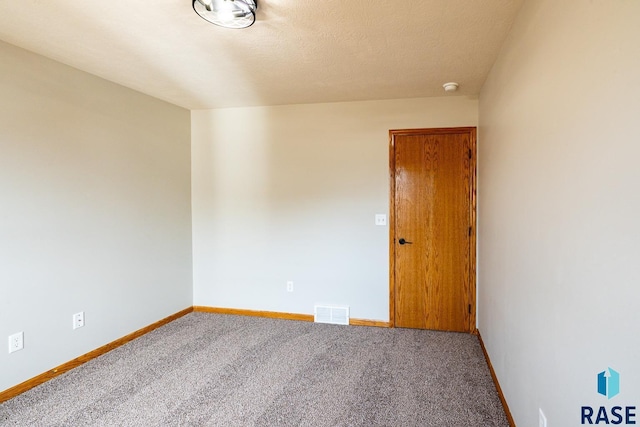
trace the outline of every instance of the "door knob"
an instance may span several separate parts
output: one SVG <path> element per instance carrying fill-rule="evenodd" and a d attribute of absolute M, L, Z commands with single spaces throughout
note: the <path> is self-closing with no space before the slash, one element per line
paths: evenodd
<path fill-rule="evenodd" d="M 410 242 L 404 239 L 405 238 L 400 238 L 398 242 L 399 242 L 400 245 L 411 244 L 413 243 L 411 242 Z"/>

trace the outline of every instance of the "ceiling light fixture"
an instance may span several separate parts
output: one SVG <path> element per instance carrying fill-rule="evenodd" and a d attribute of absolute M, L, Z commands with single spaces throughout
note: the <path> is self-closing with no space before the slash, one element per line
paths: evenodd
<path fill-rule="evenodd" d="M 255 12 L 257 8 L 256 0 L 192 0 L 193 10 L 201 17 L 207 21 L 216 25 L 228 28 L 235 28 L 237 29 L 249 27 L 255 22 Z"/>
<path fill-rule="evenodd" d="M 455 92 L 458 88 L 459 87 L 458 83 L 454 82 L 448 82 L 443 85 L 444 90 L 447 92 Z"/>

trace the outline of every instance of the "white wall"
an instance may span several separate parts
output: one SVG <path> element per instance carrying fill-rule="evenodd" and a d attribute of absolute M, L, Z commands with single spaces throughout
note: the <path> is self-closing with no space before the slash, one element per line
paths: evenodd
<path fill-rule="evenodd" d="M 9 45 L 0 42 L 0 344 L 0 391 L 23 381 L 191 305 L 192 291 L 190 204 L 190 111 L 160 101 Z M 7 335 L 24 330 L 25 349 L 12 354 L 7 354 Z M 86 312 L 86 327 L 72 331 L 72 313 Z"/>
<path fill-rule="evenodd" d="M 471 126 L 477 125 L 477 101 L 461 97 L 437 98 L 192 111 L 192 166 L 194 289 L 194 305 L 313 314 L 313 304 L 345 304 L 351 306 L 351 317 L 387 321 L 389 313 L 388 227 L 374 226 L 374 214 L 389 211 L 388 130 L 400 128 Z M 295 292 L 286 293 L 287 280 L 294 281 Z"/>
<path fill-rule="evenodd" d="M 479 158 L 479 327 L 518 427 L 538 426 L 538 407 L 544 408 L 550 426 L 580 426 L 580 406 L 640 406 L 640 228 L 640 146 L 637 126 L 640 115 L 640 1 L 533 0 L 525 2 L 511 34 L 482 91 L 480 101 Z M 621 394 L 610 401 L 596 393 L 596 375 L 610 366 L 621 373 Z"/>

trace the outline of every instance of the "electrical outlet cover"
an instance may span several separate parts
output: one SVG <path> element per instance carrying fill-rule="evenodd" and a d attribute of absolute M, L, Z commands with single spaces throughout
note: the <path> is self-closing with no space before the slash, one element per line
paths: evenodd
<path fill-rule="evenodd" d="M 24 336 L 23 332 L 19 332 L 10 336 L 8 342 L 9 346 L 9 353 L 12 353 L 23 349 L 24 347 Z"/>

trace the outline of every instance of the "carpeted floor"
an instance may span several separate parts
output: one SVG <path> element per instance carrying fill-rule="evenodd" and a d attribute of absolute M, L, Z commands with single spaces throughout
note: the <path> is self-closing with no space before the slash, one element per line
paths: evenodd
<path fill-rule="evenodd" d="M 201 313 L 192 313 L 0 405 L 0 426 L 377 426 L 509 426 L 477 339 L 472 335 L 415 330 L 326 325 L 303 322 Z"/>

